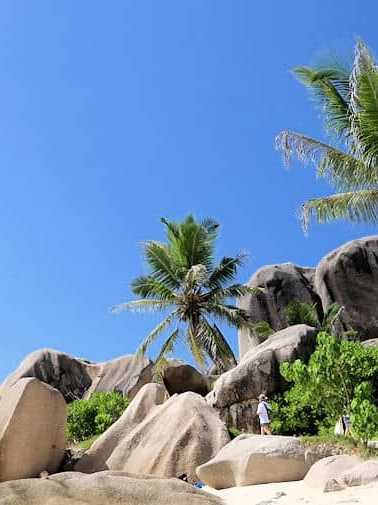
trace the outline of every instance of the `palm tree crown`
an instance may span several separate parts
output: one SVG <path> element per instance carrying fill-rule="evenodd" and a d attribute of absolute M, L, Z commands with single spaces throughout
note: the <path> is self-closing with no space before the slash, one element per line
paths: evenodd
<path fill-rule="evenodd" d="M 360 41 L 356 44 L 354 62 L 350 71 L 337 65 L 323 66 L 318 68 L 302 67 L 295 69 L 295 73 L 301 82 L 312 91 L 320 102 L 328 131 L 335 138 L 335 147 L 302 134 L 284 130 L 276 137 L 276 147 L 283 152 L 285 161 L 289 162 L 294 153 L 301 162 L 312 162 L 316 167 L 318 176 L 326 178 L 335 186 L 337 193 L 328 197 L 312 199 L 303 204 L 301 215 L 303 225 L 306 230 L 312 216 L 321 223 L 340 218 L 344 218 L 354 222 L 378 223 L 378 68 L 371 54 L 364 43 Z"/>
<path fill-rule="evenodd" d="M 132 290 L 140 299 L 118 305 L 113 308 L 114 313 L 126 310 L 143 310 L 166 311 L 165 318 L 153 329 L 140 346 L 139 353 L 144 354 L 150 345 L 165 331 L 167 335 L 156 361 L 157 368 L 164 361 L 166 356 L 173 351 L 175 345 L 180 338 L 187 344 L 197 363 L 203 368 L 208 357 L 222 370 L 235 365 L 236 361 L 232 351 L 217 323 L 221 321 L 238 328 L 249 325 L 247 312 L 228 303 L 228 299 L 245 295 L 253 290 L 240 284 L 232 283 L 236 275 L 238 267 L 242 264 L 244 257 L 240 255 L 236 257 L 224 257 L 217 265 L 214 260 L 214 247 L 220 225 L 211 219 L 207 219 L 200 223 L 190 216 L 181 223 L 170 222 L 164 219 L 160 220 L 166 226 L 167 242 L 149 241 L 144 244 L 144 255 L 150 271 L 148 275 L 136 278 L 132 284 Z"/>

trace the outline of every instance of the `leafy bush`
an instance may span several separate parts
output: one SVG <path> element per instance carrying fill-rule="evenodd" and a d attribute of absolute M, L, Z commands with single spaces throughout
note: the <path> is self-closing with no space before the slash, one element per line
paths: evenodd
<path fill-rule="evenodd" d="M 292 363 L 285 363 L 280 366 L 281 374 L 293 386 L 281 396 L 276 398 L 273 404 L 273 428 L 276 432 L 285 433 L 312 434 L 329 430 L 343 413 L 354 413 L 357 430 L 371 429 L 367 427 L 374 424 L 370 419 L 375 414 L 366 402 L 373 404 L 377 397 L 378 389 L 378 349 L 371 347 L 365 347 L 357 342 L 340 340 L 322 331 L 318 336 L 316 349 L 307 365 L 299 360 Z M 360 404 L 367 408 L 363 417 L 362 407 L 357 411 L 358 397 L 361 393 L 358 387 L 363 381 L 369 384 L 370 400 L 360 398 Z M 359 436 L 363 438 L 361 431 Z"/>
<path fill-rule="evenodd" d="M 77 400 L 68 405 L 67 430 L 67 438 L 76 442 L 81 441 L 102 433 L 114 423 L 122 414 L 129 404 L 129 400 L 120 393 L 116 392 L 99 392 L 93 394 L 89 400 Z"/>
<path fill-rule="evenodd" d="M 378 407 L 374 404 L 373 389 L 371 384 L 367 382 L 364 382 L 356 387 L 354 398 L 351 403 L 351 409 L 352 431 L 366 446 L 369 439 L 373 438 L 378 430 Z"/>

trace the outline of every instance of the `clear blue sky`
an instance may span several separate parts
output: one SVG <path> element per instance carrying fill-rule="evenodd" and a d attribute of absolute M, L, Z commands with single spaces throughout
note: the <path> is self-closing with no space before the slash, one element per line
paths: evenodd
<path fill-rule="evenodd" d="M 1 351 L 0 378 L 8 374 L 29 351 L 49 346 L 97 361 L 134 351 L 139 341 L 154 324 L 155 317 L 136 314 L 110 315 L 108 307 L 131 297 L 129 282 L 143 271 L 140 243 L 145 239 L 162 239 L 161 215 L 178 220 L 190 212 L 199 217 L 213 216 L 223 225 L 218 254 L 234 254 L 245 248 L 251 257 L 240 278 L 244 280 L 263 264 L 288 261 L 314 266 L 325 253 L 348 240 L 376 232 L 373 227 L 352 226 L 345 223 L 312 227 L 309 237 L 305 238 L 296 219 L 297 206 L 306 198 L 328 193 L 329 187 L 315 179 L 313 171 L 299 166 L 285 172 L 279 154 L 273 150 L 274 135 L 285 127 L 322 137 L 321 123 L 304 90 L 288 72 L 294 65 L 312 63 L 329 48 L 348 57 L 356 36 L 360 36 L 375 50 L 378 46 L 376 2 L 347 0 L 342 3 L 322 0 L 257 1 L 251 0 L 128 0 L 96 1 L 2 0 L 0 7 L 0 205 L 0 312 Z M 227 334 L 235 346 L 236 334 L 231 331 Z"/>

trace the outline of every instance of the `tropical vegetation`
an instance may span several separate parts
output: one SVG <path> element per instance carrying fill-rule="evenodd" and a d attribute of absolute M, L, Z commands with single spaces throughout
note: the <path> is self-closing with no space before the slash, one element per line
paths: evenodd
<path fill-rule="evenodd" d="M 304 66 L 294 69 L 295 75 L 312 93 L 320 104 L 327 132 L 331 140 L 329 144 L 300 133 L 289 131 L 283 131 L 276 137 L 276 147 L 283 152 L 285 162 L 289 163 L 294 153 L 301 162 L 315 165 L 317 176 L 327 179 L 336 188 L 336 193 L 329 196 L 311 199 L 304 203 L 301 210 L 302 225 L 306 231 L 312 216 L 320 223 L 342 218 L 355 222 L 378 223 L 378 67 L 370 51 L 362 41 L 358 41 L 355 47 L 354 61 L 350 69 L 335 63 L 314 67 Z"/>
<path fill-rule="evenodd" d="M 71 402 L 68 406 L 67 424 L 66 429 L 67 439 L 75 443 L 90 439 L 102 433 L 114 423 L 123 413 L 130 403 L 129 399 L 118 392 L 96 392 L 88 400 L 82 399 Z"/>
<path fill-rule="evenodd" d="M 378 409 L 376 405 L 378 398 L 378 348 L 365 346 L 358 342 L 347 341 L 339 339 L 324 332 L 320 332 L 317 338 L 317 346 L 307 364 L 300 360 L 290 363 L 283 363 L 280 368 L 281 374 L 291 387 L 273 403 L 273 427 L 278 433 L 316 434 L 325 430 L 333 429 L 341 415 L 346 414 L 351 416 L 353 433 L 356 437 L 366 443 L 371 435 L 378 432 Z"/>
<path fill-rule="evenodd" d="M 205 367 L 209 359 L 221 371 L 236 365 L 235 356 L 221 329 L 220 323 L 225 323 L 235 328 L 249 327 L 250 323 L 246 312 L 232 304 L 230 300 L 255 291 L 235 281 L 238 269 L 244 262 L 245 256 L 223 257 L 219 262 L 215 262 L 215 245 L 220 225 L 210 218 L 198 223 L 192 216 L 188 216 L 182 223 L 161 220 L 165 227 L 167 242 L 151 240 L 144 243 L 144 256 L 149 270 L 148 274 L 136 278 L 132 284 L 132 291 L 139 299 L 115 306 L 112 312 L 119 312 L 124 310 L 165 312 L 165 318 L 146 336 L 139 349 L 139 354 L 145 354 L 147 350 L 159 336 L 165 332 L 166 337 L 154 364 L 158 368 L 165 363 L 179 341 L 184 342 L 201 368 Z"/>

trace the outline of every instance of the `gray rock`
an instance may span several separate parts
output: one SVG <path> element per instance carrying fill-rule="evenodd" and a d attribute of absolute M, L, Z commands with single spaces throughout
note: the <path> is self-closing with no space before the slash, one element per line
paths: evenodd
<path fill-rule="evenodd" d="M 24 479 L 0 484 L 0 505 L 118 505 L 122 504 L 127 505 L 222 505 L 223 501 L 218 497 L 199 490 L 177 479 L 161 479 L 148 476 L 106 471 L 88 475 L 77 472 L 67 472 L 50 476 L 45 479 Z"/>
<path fill-rule="evenodd" d="M 325 311 L 333 302 L 345 307 L 336 330 L 340 333 L 352 329 L 358 332 L 358 339 L 363 340 L 378 338 L 378 236 L 372 236 L 352 241 L 329 253 L 318 265 L 315 276 L 315 289 L 320 296 Z"/>
<path fill-rule="evenodd" d="M 296 437 L 240 435 L 226 446 L 211 460 L 197 468 L 197 476 L 208 485 L 216 489 L 223 489 L 238 486 L 246 486 L 250 485 L 301 480 L 305 476 L 307 469 L 305 458 L 305 449 Z M 284 495 L 278 493 L 270 501 L 277 500 Z"/>
<path fill-rule="evenodd" d="M 275 330 L 281 330 L 287 326 L 284 310 L 289 303 L 294 300 L 310 303 L 316 303 L 319 311 L 319 317 L 322 317 L 321 303 L 319 298 L 314 289 L 313 284 L 315 269 L 297 266 L 291 263 L 283 263 L 285 264 L 272 265 L 266 266 L 258 270 L 251 278 L 247 284 L 249 287 L 260 288 L 260 293 L 247 295 L 239 299 L 239 307 L 247 311 L 252 322 L 266 321 Z M 245 354 L 252 348 L 261 343 L 265 339 L 252 336 L 249 330 L 244 329 L 239 331 L 239 348 L 241 358 Z"/>
<path fill-rule="evenodd" d="M 42 349 L 29 354 L 18 367 L 5 381 L 2 385 L 0 394 L 16 383 L 20 378 L 33 377 L 59 390 L 67 401 L 89 397 L 95 391 L 119 391 L 132 399 L 143 385 L 152 381 L 152 362 L 146 358 L 138 358 L 132 355 L 118 358 L 107 362 L 95 364 L 69 355 L 61 352 L 49 349 Z"/>
<path fill-rule="evenodd" d="M 376 338 L 374 339 L 366 340 L 363 342 L 361 343 L 366 347 L 378 347 L 378 338 Z"/>
<path fill-rule="evenodd" d="M 190 391 L 194 392 L 202 396 L 206 396 L 209 391 L 209 383 L 206 376 L 202 374 L 190 365 L 179 361 L 170 361 L 168 366 L 163 370 L 163 382 L 170 396 L 174 394 L 179 394 Z"/>

